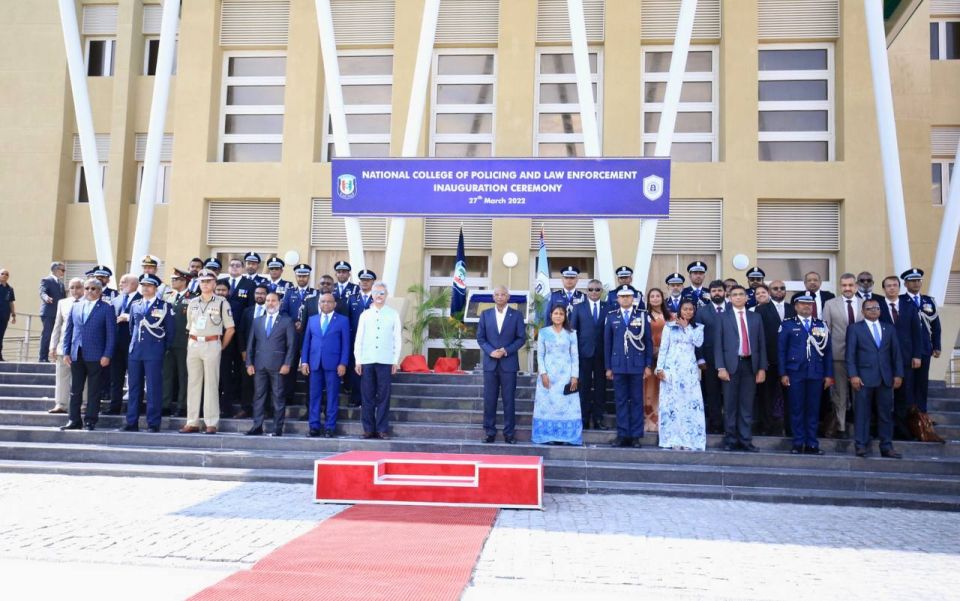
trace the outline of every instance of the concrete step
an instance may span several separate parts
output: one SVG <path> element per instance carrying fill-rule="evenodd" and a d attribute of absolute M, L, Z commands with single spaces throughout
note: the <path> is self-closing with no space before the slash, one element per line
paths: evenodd
<path fill-rule="evenodd" d="M 8 384 L 0 383 L 0 397 L 40 398 L 52 398 L 55 394 L 55 387 L 51 385 L 25 384 Z"/>
<path fill-rule="evenodd" d="M 55 373 L 55 364 L 51 363 L 27 362 L 0 362 L 0 373 Z"/>
<path fill-rule="evenodd" d="M 0 372 L 0 384 L 19 385 L 43 385 L 55 387 L 56 381 L 56 373 L 14 372 Z"/>
<path fill-rule="evenodd" d="M 960 411 L 936 411 L 930 410 L 929 416 L 937 426 L 960 426 Z"/>
<path fill-rule="evenodd" d="M 949 398 L 934 398 L 928 398 L 928 411 L 932 412 L 943 411 L 960 411 L 960 399 Z"/>

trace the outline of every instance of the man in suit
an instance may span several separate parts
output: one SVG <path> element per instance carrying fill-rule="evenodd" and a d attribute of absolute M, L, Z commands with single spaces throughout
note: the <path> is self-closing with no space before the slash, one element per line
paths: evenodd
<path fill-rule="evenodd" d="M 778 335 L 782 320 L 771 300 L 768 285 L 760 284 L 755 289 L 755 296 L 757 303 L 753 310 L 761 319 L 767 352 L 768 366 L 765 381 L 757 386 L 757 396 L 754 408 L 755 429 L 759 435 L 781 436 L 784 429 L 774 412 L 777 405 L 783 406 L 782 400 L 785 395 L 781 387 L 780 377 L 781 373 L 778 354 Z M 790 414 L 784 411 L 783 420 L 790 420 Z"/>
<path fill-rule="evenodd" d="M 222 371 L 220 381 L 221 394 L 220 399 L 220 412 L 222 417 L 229 418 L 234 417 L 234 405 L 241 404 L 241 380 L 246 369 L 242 355 L 242 348 L 238 339 L 224 349 L 221 358 Z M 231 259 L 228 266 L 228 275 L 218 279 L 218 284 L 227 284 L 225 297 L 231 308 L 231 312 L 238 320 L 242 318 L 246 309 L 254 304 L 256 283 L 244 276 L 244 263 L 238 259 Z"/>
<path fill-rule="evenodd" d="M 592 424 L 594 429 L 609 430 L 604 423 L 604 412 L 606 400 L 606 382 L 603 349 L 604 321 L 610 309 L 610 305 L 601 300 L 603 290 L 601 281 L 592 278 L 587 284 L 587 301 L 575 305 L 570 317 L 570 323 L 577 336 L 579 360 L 579 392 L 583 425 L 586 430 Z"/>
<path fill-rule="evenodd" d="M 246 370 L 249 375 L 254 377 L 255 389 L 253 408 L 253 427 L 245 433 L 249 435 L 263 435 L 264 407 L 268 394 L 272 395 L 274 407 L 274 423 L 273 436 L 282 436 L 285 416 L 284 380 L 293 365 L 297 335 L 292 318 L 279 312 L 280 300 L 276 293 L 269 293 L 266 297 L 266 314 L 254 321 L 247 345 L 246 356 Z"/>
<path fill-rule="evenodd" d="M 619 307 L 608 312 L 604 326 L 604 357 L 606 378 L 613 381 L 615 398 L 617 435 L 611 446 L 640 448 L 644 433 L 644 413 L 643 406 L 644 380 L 653 375 L 653 347 L 648 314 L 643 310 L 635 307 L 633 293 L 627 285 L 619 288 L 617 298 Z"/>
<path fill-rule="evenodd" d="M 494 289 L 493 296 L 495 307 L 483 311 L 480 316 L 477 328 L 477 340 L 483 354 L 483 382 L 485 443 L 494 443 L 496 436 L 496 413 L 498 397 L 502 396 L 504 417 L 503 432 L 505 443 L 515 444 L 515 398 L 517 374 L 520 369 L 518 355 L 519 350 L 524 346 L 526 339 L 523 316 L 515 309 L 508 306 L 509 293 L 506 287 L 501 285 Z"/>
<path fill-rule="evenodd" d="M 846 368 L 845 354 L 847 329 L 852 324 L 863 319 L 861 308 L 863 300 L 856 295 L 857 287 L 856 277 L 851 273 L 843 273 L 840 278 L 840 296 L 831 299 L 824 303 L 821 315 L 829 328 L 834 365 L 833 369 L 835 383 L 830 392 L 830 399 L 832 408 L 824 422 L 823 434 L 827 438 L 839 437 L 847 439 L 846 416 L 849 401 L 849 379 Z"/>
<path fill-rule="evenodd" d="M 302 308 L 306 302 L 317 294 L 317 290 L 308 285 L 312 270 L 310 265 L 303 263 L 294 266 L 296 284 L 285 293 L 281 305 L 280 312 L 290 317 L 294 324 L 298 337 L 302 334 L 303 318 Z M 297 372 L 295 368 L 285 379 L 285 388 L 286 402 L 292 405 L 296 390 Z M 294 365 L 299 365 L 299 359 L 300 345 L 299 340 L 294 351 Z"/>
<path fill-rule="evenodd" d="M 331 439 L 335 436 L 339 401 L 340 378 L 344 376 L 349 362 L 350 346 L 349 319 L 334 311 L 337 301 L 332 293 L 326 292 L 319 296 L 320 313 L 309 318 L 304 329 L 300 361 L 300 370 L 303 375 L 309 377 L 309 437 L 323 436 Z M 321 422 L 321 401 L 326 390 L 326 423 Z"/>
<path fill-rule="evenodd" d="M 264 283 L 258 283 L 254 291 L 254 304 L 244 309 L 237 324 L 237 342 L 244 364 L 244 368 L 240 375 L 240 399 L 241 411 L 236 414 L 234 418 L 243 419 L 251 417 L 253 413 L 254 383 L 254 378 L 248 374 L 246 368 L 246 351 L 254 321 L 266 313 L 266 297 L 268 293 L 268 285 Z M 271 411 L 266 412 L 272 415 Z"/>
<path fill-rule="evenodd" d="M 100 373 L 103 368 L 109 367 L 115 344 L 116 328 L 116 316 L 110 305 L 101 299 L 102 284 L 94 278 L 90 278 L 84 283 L 85 299 L 73 305 L 64 335 L 63 350 L 65 361 L 71 368 L 72 385 L 68 421 L 60 430 L 94 430 L 99 416 L 100 404 Z M 81 420 L 82 396 L 85 384 L 87 389 L 86 423 Z"/>
<path fill-rule="evenodd" d="M 116 344 L 109 370 L 103 370 L 101 376 L 103 389 L 109 386 L 109 404 L 106 414 L 111 415 L 120 415 L 124 396 L 124 381 L 127 374 L 129 349 L 130 343 L 129 312 L 134 302 L 140 299 L 142 295 L 138 292 L 139 282 L 137 276 L 130 274 L 125 274 L 120 278 L 119 287 L 119 294 L 113 299 L 112 304 L 115 314 Z"/>
<path fill-rule="evenodd" d="M 350 264 L 343 260 L 335 262 L 334 268 L 337 284 L 330 290 L 338 302 L 347 300 L 355 294 L 359 289 L 358 285 L 350 281 L 352 268 Z"/>
<path fill-rule="evenodd" d="M 57 261 L 51 264 L 49 275 L 41 279 L 39 289 L 39 294 L 41 302 L 39 314 L 42 322 L 42 329 L 38 361 L 44 363 L 49 362 L 49 348 L 51 334 L 55 323 L 57 303 L 67 295 L 63 282 L 65 271 L 64 263 Z"/>
<path fill-rule="evenodd" d="M 59 301 L 57 305 L 57 312 L 49 348 L 49 358 L 56 363 L 56 379 L 55 406 L 47 412 L 53 414 L 66 414 L 69 404 L 71 385 L 71 369 L 65 360 L 66 356 L 62 352 L 62 341 L 73 306 L 84 297 L 84 286 L 82 278 L 74 278 L 69 283 L 69 296 Z"/>
<path fill-rule="evenodd" d="M 561 269 L 562 283 L 562 288 L 558 290 L 553 291 L 545 304 L 545 312 L 543 316 L 543 324 L 550 324 L 549 314 L 554 306 L 559 305 L 566 308 L 569 316 L 575 305 L 584 302 L 586 298 L 583 292 L 576 289 L 578 282 L 580 271 L 576 266 L 570 265 Z"/>
<path fill-rule="evenodd" d="M 702 346 L 695 351 L 702 376 L 701 383 L 707 433 L 718 434 L 724 431 L 722 415 L 722 385 L 717 375 L 715 350 L 719 329 L 719 322 L 722 315 L 732 307 L 726 300 L 724 281 L 714 280 L 709 285 L 710 303 L 698 308 L 694 321 L 704 327 L 704 340 Z"/>
<path fill-rule="evenodd" d="M 912 395 L 913 401 L 921 412 L 927 412 L 927 403 L 930 365 L 931 357 L 938 358 L 941 353 L 941 326 L 935 300 L 930 296 L 921 294 L 924 272 L 917 268 L 913 268 L 900 275 L 908 292 L 901 295 L 913 303 L 918 309 L 921 325 L 920 366 L 913 371 L 913 388 Z"/>
<path fill-rule="evenodd" d="M 796 314 L 791 303 L 786 301 L 786 284 L 781 280 L 774 280 L 769 284 L 768 288 L 770 295 L 770 300 L 771 304 L 776 310 L 781 321 L 788 318 L 792 317 Z"/>
<path fill-rule="evenodd" d="M 372 286 L 376 278 L 376 274 L 367 268 L 358 272 L 359 287 L 355 294 L 347 299 L 347 311 L 350 319 L 351 347 L 355 345 L 356 335 L 360 317 L 365 310 L 372 305 Z M 349 407 L 361 407 L 360 377 L 356 372 L 355 356 L 352 352 L 348 369 L 348 376 L 350 392 Z"/>
<path fill-rule="evenodd" d="M 823 307 L 826 302 L 835 297 L 834 294 L 828 291 L 821 291 L 822 280 L 820 274 L 814 271 L 810 271 L 804 275 L 805 292 L 796 292 L 791 299 L 791 303 L 798 297 L 805 294 L 813 297 L 815 301 L 812 316 L 818 319 L 823 313 Z"/>
<path fill-rule="evenodd" d="M 856 296 L 862 300 L 866 300 L 875 296 L 873 290 L 874 282 L 873 275 L 869 272 L 863 271 L 856 275 L 858 284 Z M 883 303 L 881 303 L 881 307 L 883 307 Z"/>
<path fill-rule="evenodd" d="M 892 445 L 893 391 L 902 385 L 903 365 L 894 327 L 879 321 L 880 308 L 878 299 L 870 299 L 862 303 L 864 319 L 851 325 L 847 332 L 845 355 L 851 385 L 855 392 L 855 452 L 858 457 L 865 457 L 870 443 L 871 412 L 875 403 L 877 414 L 877 431 L 880 442 L 881 456 L 889 458 L 901 458 Z"/>
<path fill-rule="evenodd" d="M 159 277 L 151 274 L 145 274 L 139 277 L 142 297 L 133 303 L 129 313 L 129 398 L 124 431 L 137 431 L 139 427 L 140 404 L 146 382 L 146 415 L 148 431 L 159 433 L 162 415 L 162 369 L 164 356 L 174 335 L 173 330 L 174 323 L 172 310 L 169 304 L 157 297 L 157 290 L 161 284 Z"/>
<path fill-rule="evenodd" d="M 324 294 L 334 294 L 335 304 L 334 311 L 348 318 L 348 324 L 350 315 L 348 301 L 350 299 L 338 297 L 334 292 L 335 288 L 333 276 L 323 274 L 317 281 L 317 294 L 306 299 L 301 308 L 299 321 L 305 324 L 311 317 L 320 313 L 320 303 L 321 299 Z"/>
<path fill-rule="evenodd" d="M 690 281 L 690 285 L 682 289 L 682 297 L 692 299 L 698 308 L 710 302 L 710 295 L 709 288 L 704 286 L 704 282 L 707 270 L 707 266 L 705 262 L 699 260 L 690 263 L 687 267 L 688 274 Z"/>
<path fill-rule="evenodd" d="M 731 309 L 720 316 L 715 351 L 715 359 L 719 378 L 723 383 L 725 433 L 724 450 L 733 451 L 740 449 L 750 452 L 759 450 L 752 444 L 752 412 L 756 385 L 765 382 L 768 361 L 761 317 L 746 310 L 747 296 L 744 287 L 737 285 L 730 290 Z"/>
<path fill-rule="evenodd" d="M 792 422 L 793 442 L 791 453 L 822 455 L 817 436 L 820 408 L 821 392 L 833 384 L 833 360 L 828 327 L 822 320 L 811 317 L 813 300 L 810 296 L 800 296 L 795 300 L 796 316 L 784 321 L 781 325 L 775 348 L 781 372 L 780 383 L 787 389 L 790 400 L 790 418 Z M 766 378 L 771 379 L 769 372 Z"/>
<path fill-rule="evenodd" d="M 179 417 L 186 417 L 187 373 L 186 359 L 187 347 L 187 307 L 192 296 L 188 289 L 188 283 L 191 278 L 190 272 L 175 268 L 171 277 L 171 288 L 165 299 L 170 304 L 173 315 L 173 328 L 171 334 L 171 339 L 164 358 L 163 372 L 164 378 L 164 412 Z"/>
<path fill-rule="evenodd" d="M 244 255 L 245 272 L 244 277 L 254 283 L 255 285 L 266 284 L 267 278 L 259 272 L 261 261 L 261 256 L 252 250 Z"/>
<path fill-rule="evenodd" d="M 921 367 L 922 363 L 920 356 L 923 350 L 923 341 L 922 322 L 919 314 L 919 310 L 913 302 L 900 295 L 900 280 L 895 276 L 889 276 L 883 279 L 882 285 L 884 296 L 880 304 L 880 322 L 894 325 L 903 363 L 903 384 L 894 391 L 894 437 L 903 440 L 913 440 L 913 436 L 906 423 L 909 407 L 915 403 L 913 395 L 913 375 L 915 370 Z M 880 300 L 879 295 L 872 295 L 875 299 Z"/>

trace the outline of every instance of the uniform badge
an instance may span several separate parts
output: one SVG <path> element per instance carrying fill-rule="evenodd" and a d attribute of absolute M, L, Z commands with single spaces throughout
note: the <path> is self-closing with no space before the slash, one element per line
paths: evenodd
<path fill-rule="evenodd" d="M 247 290 L 245 289 L 240 289 L 238 292 L 238 297 L 242 298 L 246 298 L 247 296 Z"/>

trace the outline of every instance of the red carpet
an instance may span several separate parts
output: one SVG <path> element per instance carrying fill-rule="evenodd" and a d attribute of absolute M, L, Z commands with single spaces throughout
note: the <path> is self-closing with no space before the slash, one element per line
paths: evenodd
<path fill-rule="evenodd" d="M 467 584 L 484 542 L 496 517 L 497 509 L 477 508 L 358 505 L 350 508 L 320 524 L 311 531 L 279 548 L 255 564 L 252 569 L 237 573 L 191 597 L 192 601 L 244 601 L 371 600 L 380 599 L 422 601 L 459 599 Z"/>

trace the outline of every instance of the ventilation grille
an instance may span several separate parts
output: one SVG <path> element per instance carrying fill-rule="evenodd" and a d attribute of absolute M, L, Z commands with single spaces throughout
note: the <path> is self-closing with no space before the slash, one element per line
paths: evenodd
<path fill-rule="evenodd" d="M 571 42 L 567 4 L 566 0 L 538 0 L 537 35 L 537 42 Z M 583 0 L 583 4 L 586 32 L 588 42 L 602 42 L 604 38 L 604 0 Z"/>
<path fill-rule="evenodd" d="M 757 234 L 758 250 L 765 251 L 795 251 L 799 250 L 818 251 L 839 251 L 839 202 L 828 201 L 782 200 L 758 202 Z"/>
<path fill-rule="evenodd" d="M 555 250 L 595 251 L 595 240 L 592 219 L 533 219 L 531 223 L 530 236 L 530 249 L 535 250 L 539 249 L 539 237 L 542 226 L 548 252 Z"/>
<path fill-rule="evenodd" d="M 679 0 L 643 0 L 641 11 L 641 35 L 643 41 L 668 40 L 672 41 L 675 37 L 680 5 Z M 721 13 L 720 0 L 698 0 L 692 35 L 693 40 L 718 40 L 721 36 Z"/>
<path fill-rule="evenodd" d="M 311 246 L 320 249 L 348 250 L 344 218 L 332 216 L 332 204 L 330 199 L 313 199 L 311 229 Z M 364 247 L 365 251 L 376 250 L 386 250 L 387 222 L 386 218 L 370 217 L 372 218 L 359 218 Z"/>
<path fill-rule="evenodd" d="M 89 5 L 83 7 L 82 18 L 82 31 L 83 35 L 116 35 L 117 31 L 118 13 L 118 5 Z"/>
<path fill-rule="evenodd" d="M 797 39 L 836 39 L 839 35 L 839 0 L 759 0 L 758 6 L 759 10 L 758 19 L 759 39 L 764 40 Z"/>
<path fill-rule="evenodd" d="M 654 253 L 678 253 L 682 254 L 701 253 L 712 253 L 722 250 L 722 201 L 715 199 L 699 199 L 693 200 L 671 199 L 669 219 L 659 221 L 654 246 Z"/>
<path fill-rule="evenodd" d="M 103 163 L 107 163 L 110 149 L 110 134 L 95 134 L 98 162 Z M 83 161 L 82 156 L 79 135 L 74 134 L 73 138 L 72 157 L 73 161 L 78 162 Z"/>
<path fill-rule="evenodd" d="M 460 220 L 454 219 L 426 218 L 424 225 L 424 247 L 428 249 L 457 249 L 461 224 L 463 229 L 465 248 L 488 250 L 492 249 L 492 240 L 493 220 L 489 218 L 469 218 Z"/>
<path fill-rule="evenodd" d="M 223 0 L 221 7 L 220 24 L 220 46 L 286 46 L 288 41 L 289 15 L 289 0 Z"/>
<path fill-rule="evenodd" d="M 395 0 L 331 0 L 331 8 L 334 25 L 334 34 L 338 46 L 380 44 L 392 45 L 394 41 Z"/>
<path fill-rule="evenodd" d="M 208 246 L 256 248 L 277 248 L 279 243 L 279 225 L 280 207 L 279 202 L 210 202 L 208 206 L 207 241 Z"/>

